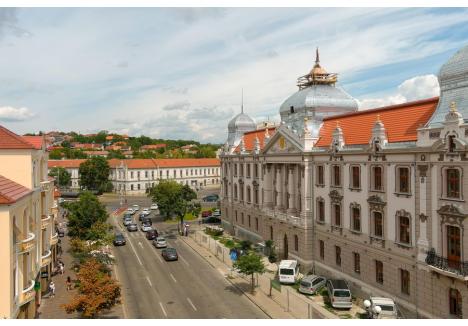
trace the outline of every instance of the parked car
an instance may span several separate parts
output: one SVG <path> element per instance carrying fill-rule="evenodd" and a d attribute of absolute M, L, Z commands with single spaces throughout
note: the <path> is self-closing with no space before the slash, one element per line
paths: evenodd
<path fill-rule="evenodd" d="M 207 210 L 208 211 L 203 211 L 202 213 L 202 217 L 208 217 L 212 216 L 212 212 Z"/>
<path fill-rule="evenodd" d="M 126 244 L 126 241 L 124 237 L 121 233 L 117 233 L 119 234 L 116 234 L 113 242 L 114 246 L 121 246 Z"/>
<path fill-rule="evenodd" d="M 134 232 L 138 231 L 138 227 L 137 224 L 133 223 L 129 224 L 127 227 L 127 231 L 132 232 Z"/>
<path fill-rule="evenodd" d="M 146 232 L 146 238 L 149 240 L 153 240 L 157 238 L 158 237 L 158 233 L 157 230 L 153 229 L 152 229 Z"/>
<path fill-rule="evenodd" d="M 140 210 L 139 205 L 135 204 L 133 205 L 132 206 L 132 207 L 135 212 L 139 210 L 139 208 Z"/>
<path fill-rule="evenodd" d="M 147 213 L 143 212 L 139 214 L 139 221 L 143 221 L 142 220 L 150 215 L 150 213 Z"/>
<path fill-rule="evenodd" d="M 157 210 L 158 209 L 158 205 L 155 203 L 153 203 L 150 207 L 151 210 Z"/>
<path fill-rule="evenodd" d="M 212 216 L 218 217 L 221 216 L 221 213 L 219 209 L 215 209 L 217 210 L 214 210 Z"/>
<path fill-rule="evenodd" d="M 141 219 L 141 223 L 143 224 L 147 224 L 152 225 L 152 220 L 148 217 L 144 217 Z"/>
<path fill-rule="evenodd" d="M 163 258 L 167 261 L 173 261 L 178 260 L 178 256 L 177 252 L 175 248 L 166 248 L 162 250 L 162 254 Z"/>
<path fill-rule="evenodd" d="M 370 318 L 387 319 L 394 319 L 398 318 L 398 311 L 397 307 L 393 299 L 382 297 L 370 297 L 369 299 L 364 301 L 364 305 L 367 312 Z M 381 308 L 378 311 L 376 308 L 377 306 Z"/>
<path fill-rule="evenodd" d="M 218 201 L 219 197 L 219 196 L 215 194 L 213 194 L 203 197 L 203 201 L 208 202 L 214 202 Z"/>
<path fill-rule="evenodd" d="M 144 212 L 145 212 L 149 214 L 150 212 L 150 208 L 145 208 L 141 211 Z"/>
<path fill-rule="evenodd" d="M 326 278 L 321 276 L 313 275 L 308 275 L 304 277 L 303 277 L 300 283 L 299 292 L 306 294 L 314 294 L 326 285 Z"/>
<path fill-rule="evenodd" d="M 140 228 L 140 230 L 144 232 L 148 232 L 148 231 L 152 230 L 152 226 L 150 224 L 144 223 L 143 223 Z"/>
<path fill-rule="evenodd" d="M 167 247 L 167 243 L 164 237 L 157 237 L 156 240 L 153 241 L 153 245 L 157 248 L 165 248 Z"/>
<path fill-rule="evenodd" d="M 350 309 L 352 308 L 352 297 L 351 292 L 345 280 L 339 279 L 333 279 L 327 281 L 327 287 L 329 299 L 331 304 L 333 308 L 337 308 Z"/>
<path fill-rule="evenodd" d="M 123 224 L 125 226 L 127 226 L 133 223 L 133 221 L 131 217 L 129 218 L 124 219 Z"/>
<path fill-rule="evenodd" d="M 136 211 L 132 208 L 128 208 L 126 211 L 126 213 L 131 214 L 129 215 L 134 215 Z"/>
<path fill-rule="evenodd" d="M 128 218 L 132 218 L 132 214 L 128 213 L 126 213 L 123 215 L 123 219 Z"/>
<path fill-rule="evenodd" d="M 219 224 L 221 223 L 221 219 L 219 217 L 211 216 L 210 217 L 204 218 L 202 218 L 202 223 L 211 224 Z"/>
<path fill-rule="evenodd" d="M 60 227 L 57 231 L 59 237 L 64 237 L 65 235 L 65 230 L 61 228 Z"/>

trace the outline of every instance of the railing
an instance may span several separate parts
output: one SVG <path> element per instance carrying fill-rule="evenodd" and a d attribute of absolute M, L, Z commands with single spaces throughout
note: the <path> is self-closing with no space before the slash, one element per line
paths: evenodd
<path fill-rule="evenodd" d="M 51 250 L 47 250 L 42 256 L 41 254 L 41 267 L 44 267 L 48 265 L 51 261 L 51 254 L 52 254 Z"/>
<path fill-rule="evenodd" d="M 453 260 L 437 255 L 434 248 L 433 248 L 427 252 L 426 263 L 429 265 L 441 270 L 451 273 L 453 273 L 459 276 L 466 278 L 468 277 L 468 261 L 463 261 Z"/>
<path fill-rule="evenodd" d="M 55 234 L 51 236 L 50 242 L 51 246 L 54 245 L 58 243 L 58 232 L 55 233 Z"/>
<path fill-rule="evenodd" d="M 30 232 L 28 235 L 29 237 L 25 239 L 20 241 L 17 243 L 19 251 L 22 252 L 27 252 L 33 249 L 35 245 L 34 238 L 35 240 L 35 234 Z"/>
<path fill-rule="evenodd" d="M 51 215 L 42 215 L 41 218 L 41 228 L 46 228 L 48 226 L 51 219 Z"/>
<path fill-rule="evenodd" d="M 50 190 L 50 188 L 51 182 L 47 180 L 48 181 L 44 181 L 40 182 L 40 187 L 42 192 L 46 192 Z"/>
<path fill-rule="evenodd" d="M 262 208 L 262 211 L 268 215 L 277 219 L 291 224 L 296 226 L 303 227 L 305 226 L 305 220 L 302 218 L 296 216 L 290 215 L 286 214 L 288 213 L 281 212 L 267 208 Z"/>
<path fill-rule="evenodd" d="M 25 289 L 23 289 L 20 295 L 19 300 L 19 304 L 22 305 L 32 300 L 35 296 L 34 285 L 35 287 L 35 282 L 34 280 L 30 280 L 29 286 Z"/>

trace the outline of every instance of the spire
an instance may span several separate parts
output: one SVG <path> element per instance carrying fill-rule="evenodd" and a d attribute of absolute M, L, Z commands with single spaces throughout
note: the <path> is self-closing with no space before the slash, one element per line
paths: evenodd
<path fill-rule="evenodd" d="M 243 104 L 243 89 L 242 87 L 242 91 L 241 95 L 242 93 L 241 98 L 241 113 L 243 114 L 244 113 Z"/>
<path fill-rule="evenodd" d="M 457 111 L 456 104 L 453 100 L 450 105 L 450 110 L 451 112 L 455 112 Z"/>
<path fill-rule="evenodd" d="M 316 51 L 316 59 L 315 61 L 316 65 L 319 65 L 320 60 L 319 59 L 319 50 L 317 46 Z"/>

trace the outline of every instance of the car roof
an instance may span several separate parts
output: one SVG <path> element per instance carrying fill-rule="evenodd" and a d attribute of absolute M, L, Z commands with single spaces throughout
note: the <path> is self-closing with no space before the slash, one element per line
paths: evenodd
<path fill-rule="evenodd" d="M 316 275 L 308 275 L 304 277 L 303 276 L 302 281 L 311 281 L 318 278 L 323 278 L 324 280 L 324 277 Z"/>
<path fill-rule="evenodd" d="M 279 267 L 282 268 L 295 268 L 297 265 L 297 261 L 295 260 L 282 260 L 280 263 Z"/>
<path fill-rule="evenodd" d="M 345 289 L 349 290 L 349 288 L 345 280 L 339 279 L 332 279 L 328 281 L 330 281 L 334 289 Z"/>
<path fill-rule="evenodd" d="M 371 297 L 370 299 L 373 303 L 377 305 L 382 304 L 389 305 L 393 305 L 395 304 L 393 300 L 389 298 L 381 297 Z"/>

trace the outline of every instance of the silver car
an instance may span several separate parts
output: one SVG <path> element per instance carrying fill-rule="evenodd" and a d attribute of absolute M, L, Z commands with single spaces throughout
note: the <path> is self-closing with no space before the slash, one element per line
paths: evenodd
<path fill-rule="evenodd" d="M 306 294 L 314 294 L 326 285 L 326 278 L 321 276 L 313 275 L 308 275 L 303 278 L 302 279 L 300 283 L 299 292 Z"/>
<path fill-rule="evenodd" d="M 167 247 L 167 243 L 164 237 L 158 237 L 154 240 L 153 241 L 153 245 L 157 248 L 165 248 Z"/>
<path fill-rule="evenodd" d="M 151 225 L 147 224 L 142 224 L 140 228 L 141 231 L 146 232 L 147 232 L 153 229 Z"/>
<path fill-rule="evenodd" d="M 124 218 L 123 225 L 126 226 L 127 226 L 133 223 L 132 219 L 130 218 L 126 218 L 125 220 Z"/>

